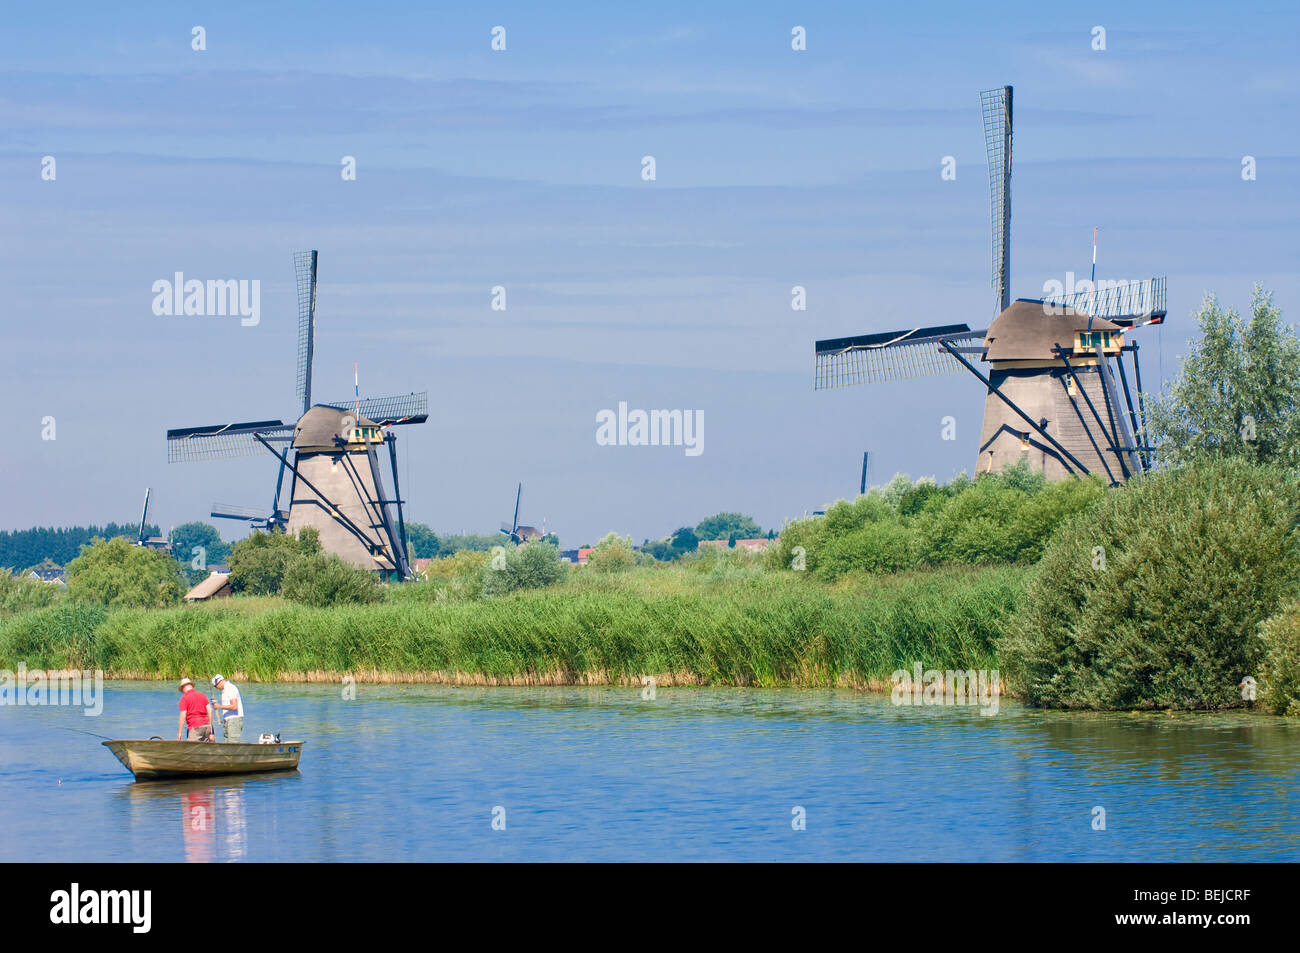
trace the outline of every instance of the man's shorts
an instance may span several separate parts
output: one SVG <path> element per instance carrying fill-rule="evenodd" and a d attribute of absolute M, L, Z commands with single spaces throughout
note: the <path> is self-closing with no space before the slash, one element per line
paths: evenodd
<path fill-rule="evenodd" d="M 189 729 L 188 738 L 189 741 L 209 741 L 213 740 L 213 731 L 210 724 L 204 725 Z"/>
<path fill-rule="evenodd" d="M 223 726 L 224 742 L 236 743 L 240 742 L 242 731 L 243 716 L 233 716 L 225 719 Z"/>

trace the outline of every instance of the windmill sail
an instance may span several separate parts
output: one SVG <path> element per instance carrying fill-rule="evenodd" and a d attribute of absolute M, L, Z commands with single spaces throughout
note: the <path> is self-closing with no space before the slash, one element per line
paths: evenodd
<path fill-rule="evenodd" d="M 1012 167 L 1012 86 L 1006 86 L 980 93 L 990 182 L 991 210 L 991 226 L 992 285 L 997 303 L 997 314 L 1010 306 L 1010 263 L 1009 240 L 1011 213 L 1010 183 Z"/>
<path fill-rule="evenodd" d="M 223 503 L 214 503 L 211 508 L 210 516 L 220 518 L 244 521 L 252 523 L 257 522 L 264 523 L 268 521 L 268 517 L 265 511 L 259 508 Z"/>
<path fill-rule="evenodd" d="M 966 324 L 911 329 L 817 341 L 815 345 L 816 366 L 815 389 L 820 390 L 871 382 L 908 379 L 963 371 L 961 364 L 938 343 L 943 340 L 960 347 L 976 346 L 982 338 L 983 331 L 974 331 Z"/>
<path fill-rule="evenodd" d="M 173 429 L 167 431 L 168 451 L 168 462 L 192 461 L 260 455 L 266 451 L 253 434 L 259 434 L 271 444 L 288 445 L 293 437 L 294 427 L 279 420 L 262 421 L 213 425 L 204 427 Z"/>
<path fill-rule="evenodd" d="M 297 394 L 304 414 L 311 407 L 311 393 L 317 272 L 317 250 L 295 253 L 294 260 L 297 283 L 298 317 Z"/>
<path fill-rule="evenodd" d="M 359 409 L 360 416 L 382 426 L 404 424 L 421 423 L 428 419 L 428 398 L 427 391 L 396 396 L 364 399 L 359 402 Z M 325 403 L 321 406 L 348 411 L 355 411 L 358 407 L 358 402 L 354 398 L 338 402 Z"/>
<path fill-rule="evenodd" d="M 1043 298 L 1044 304 L 1056 308 L 1069 308 L 1080 313 L 1103 318 L 1125 327 L 1162 323 L 1166 316 L 1165 277 L 1157 277 L 1142 281 L 1118 283 L 1095 291 L 1091 289 Z"/>
<path fill-rule="evenodd" d="M 138 539 L 139 544 L 143 546 L 145 539 L 145 530 L 149 503 L 151 488 L 146 488 L 141 519 L 139 524 Z"/>

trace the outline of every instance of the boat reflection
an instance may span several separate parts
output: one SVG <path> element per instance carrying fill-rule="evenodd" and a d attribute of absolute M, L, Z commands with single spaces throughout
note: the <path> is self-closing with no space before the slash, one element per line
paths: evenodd
<path fill-rule="evenodd" d="M 232 862 L 247 859 L 248 835 L 245 807 L 245 796 L 260 797 L 268 788 L 298 781 L 302 776 L 298 770 L 258 776 L 236 776 L 132 783 L 124 788 L 122 795 L 130 800 L 133 814 L 144 814 L 148 823 L 156 823 L 160 811 L 174 810 L 179 813 L 185 862 Z"/>

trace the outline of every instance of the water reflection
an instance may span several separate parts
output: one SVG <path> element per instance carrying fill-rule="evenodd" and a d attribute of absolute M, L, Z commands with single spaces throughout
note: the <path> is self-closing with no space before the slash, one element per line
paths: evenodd
<path fill-rule="evenodd" d="M 160 816 L 168 814 L 179 813 L 184 858 L 185 862 L 228 862 L 244 860 L 248 854 L 248 830 L 245 801 L 247 794 L 271 790 L 276 784 L 291 783 L 302 778 L 300 771 L 257 776 L 134 782 L 125 786 L 120 794 L 130 802 L 132 819 L 148 826 L 157 823 Z"/>

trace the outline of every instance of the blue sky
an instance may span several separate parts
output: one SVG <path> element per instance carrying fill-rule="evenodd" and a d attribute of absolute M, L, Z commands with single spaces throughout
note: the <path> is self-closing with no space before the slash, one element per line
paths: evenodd
<path fill-rule="evenodd" d="M 1016 86 L 1011 289 L 1024 297 L 1089 266 L 1092 228 L 1100 225 L 1099 277 L 1169 276 L 1169 324 L 1140 336 L 1147 386 L 1175 370 L 1204 291 L 1243 307 L 1255 280 L 1268 285 L 1291 320 L 1300 302 L 1296 219 L 1300 204 L 1300 64 L 1293 50 L 1300 16 L 1290 5 L 1107 4 L 889 5 L 658 4 L 626 12 L 604 4 L 496 5 L 481 11 L 430 4 L 158 4 L 122 11 L 89 4 L 12 8 L 0 45 L 0 270 L 6 309 L 0 376 L 8 413 L 0 528 L 133 518 L 145 485 L 154 487 L 153 519 L 165 526 L 206 517 L 210 502 L 267 503 L 274 474 L 271 458 L 167 465 L 166 428 L 294 415 L 293 251 L 320 249 L 316 395 L 349 395 L 355 360 L 367 395 L 430 390 L 431 421 L 400 432 L 407 515 L 444 531 L 488 531 L 509 517 L 516 480 L 525 482 L 523 514 L 578 546 L 612 530 L 653 539 L 719 510 L 745 510 L 770 527 L 855 491 L 862 450 L 871 449 L 873 483 L 900 471 L 945 479 L 974 465 L 983 400 L 977 381 L 957 376 L 813 393 L 812 342 L 821 337 L 990 318 L 988 196 L 978 91 L 1007 83 Z M 150 285 L 179 271 L 190 277 L 260 279 L 263 320 L 155 317 Z M 595 414 L 618 406 L 703 410 L 706 449 L 597 446 Z M 956 417 L 958 440 L 940 440 L 940 418 Z M 808 310 L 790 310 L 792 286 L 807 288 Z M 807 28 L 807 51 L 790 50 L 792 26 Z M 494 285 L 507 287 L 507 311 L 490 310 Z M 357 157 L 356 181 L 339 177 L 343 155 Z M 641 181 L 643 155 L 656 157 L 657 181 Z M 505 26 L 507 51 L 492 52 L 490 30 Z M 1257 180 L 1241 180 L 1242 156 L 1257 158 Z M 944 155 L 956 157 L 956 181 L 939 178 Z M 205 27 L 207 50 L 191 50 L 192 26 Z M 56 157 L 56 181 L 39 176 L 44 155 Z M 57 440 L 41 440 L 44 416 L 56 417 Z M 1090 49 L 1095 25 L 1106 27 L 1106 51 Z"/>

